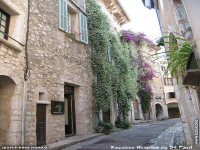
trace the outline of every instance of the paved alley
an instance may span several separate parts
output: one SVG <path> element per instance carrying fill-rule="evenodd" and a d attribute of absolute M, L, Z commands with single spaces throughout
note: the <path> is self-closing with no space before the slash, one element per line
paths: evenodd
<path fill-rule="evenodd" d="M 132 147 L 132 149 L 143 149 L 143 147 L 147 147 L 154 144 L 153 142 L 157 143 L 155 139 L 165 131 L 171 127 L 171 129 L 174 125 L 174 127 L 178 126 L 175 124 L 179 124 L 181 120 L 179 119 L 169 119 L 171 120 L 160 121 L 156 123 L 150 124 L 143 124 L 134 126 L 130 129 L 112 133 L 111 135 L 105 135 L 86 142 L 80 143 L 64 149 L 67 150 L 77 150 L 75 149 L 82 150 L 101 150 L 118 149 L 128 147 Z"/>

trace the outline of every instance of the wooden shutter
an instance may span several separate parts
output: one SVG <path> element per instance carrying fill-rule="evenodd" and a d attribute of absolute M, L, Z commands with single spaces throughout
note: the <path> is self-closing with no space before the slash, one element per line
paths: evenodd
<path fill-rule="evenodd" d="M 67 1 L 68 0 L 59 0 L 59 28 L 64 31 L 68 32 L 68 17 L 66 16 L 68 16 Z"/>
<path fill-rule="evenodd" d="M 81 13 L 80 16 L 80 34 L 81 32 L 80 37 L 81 41 L 87 44 L 88 44 L 88 36 L 87 21 L 87 17 Z"/>

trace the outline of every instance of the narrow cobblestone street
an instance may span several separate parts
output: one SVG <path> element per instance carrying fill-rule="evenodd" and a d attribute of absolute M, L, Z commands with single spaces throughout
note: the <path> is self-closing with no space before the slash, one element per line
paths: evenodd
<path fill-rule="evenodd" d="M 64 149 L 65 150 L 77 150 L 75 149 L 82 150 L 104 150 L 115 149 L 119 149 L 123 147 L 132 147 L 132 149 L 145 149 L 142 147 L 148 147 L 152 145 L 155 147 L 159 147 L 164 146 L 165 143 L 170 144 L 170 140 L 166 141 L 164 140 L 167 139 L 173 139 L 173 137 L 174 133 L 179 131 L 182 128 L 180 123 L 181 119 L 171 119 L 169 120 L 161 121 L 151 124 L 143 124 L 134 126 L 130 129 L 121 131 L 115 132 L 109 135 L 105 135 L 86 142 L 80 143 Z M 161 136 L 164 135 L 166 136 Z"/>

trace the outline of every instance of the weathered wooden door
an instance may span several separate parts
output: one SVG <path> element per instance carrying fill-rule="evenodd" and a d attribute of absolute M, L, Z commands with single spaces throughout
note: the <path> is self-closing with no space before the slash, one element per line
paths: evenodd
<path fill-rule="evenodd" d="M 38 146 L 43 145 L 47 144 L 46 143 L 46 105 L 42 104 L 37 104 L 37 110 L 36 115 L 37 121 L 36 130 L 37 140 L 37 144 Z"/>

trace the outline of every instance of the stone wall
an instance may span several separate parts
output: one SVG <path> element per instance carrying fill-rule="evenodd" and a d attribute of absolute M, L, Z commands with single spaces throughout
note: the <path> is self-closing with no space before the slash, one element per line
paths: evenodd
<path fill-rule="evenodd" d="M 183 0 L 178 1 L 169 0 L 171 1 L 167 1 L 161 0 L 163 1 L 159 1 L 158 6 L 160 9 L 160 21 L 162 30 L 165 35 L 169 35 L 171 33 L 175 33 L 173 34 L 178 35 L 180 34 L 184 36 L 189 40 L 194 40 L 190 28 L 188 28 L 189 24 L 188 20 L 191 20 L 185 17 L 192 17 L 184 14 L 189 13 L 184 10 L 184 8 L 183 3 L 182 5 Z M 199 114 L 195 114 L 195 112 L 199 112 L 197 111 L 197 107 L 199 102 L 197 101 L 198 97 L 195 91 L 193 91 L 189 88 L 183 85 L 182 82 L 183 79 L 180 76 L 178 82 L 174 79 L 173 83 L 174 83 L 176 98 L 178 103 L 182 121 L 187 144 L 192 146 L 194 139 L 194 134 L 193 136 L 194 126 L 194 119 L 195 119 L 199 118 Z M 178 3 L 179 7 L 177 7 L 177 1 Z M 191 6 L 194 8 L 193 4 Z M 168 13 L 166 12 L 171 12 L 173 13 Z"/>
<path fill-rule="evenodd" d="M 0 116 L 1 120 L 0 133 L 0 145 L 21 145 L 22 125 L 22 112 L 23 90 L 23 81 L 24 81 L 23 77 L 25 65 L 25 51 L 23 46 L 9 38 L 6 40 L 0 37 L 0 97 Z M 9 36 L 15 39 L 21 43 L 25 42 L 26 35 L 27 9 L 27 4 L 26 0 L 10 0 L 12 1 L 0 0 L 0 8 L 7 12 L 10 16 Z"/>
<path fill-rule="evenodd" d="M 46 129 L 47 127 L 46 139 L 47 143 L 51 143 L 65 139 L 65 130 L 64 115 L 55 115 L 51 114 L 51 108 L 50 104 L 51 100 L 64 101 L 64 85 L 67 84 L 74 86 L 75 90 L 75 101 L 76 123 L 76 130 L 78 135 L 89 134 L 93 132 L 92 87 L 92 76 L 93 78 L 90 59 L 90 47 L 72 38 L 66 33 L 60 30 L 59 29 L 59 20 L 58 11 L 59 5 L 57 0 L 39 0 L 35 1 L 31 1 L 30 30 L 30 33 L 28 47 L 29 47 L 30 67 L 29 87 L 28 96 L 28 105 L 27 144 L 32 145 L 36 145 L 36 106 L 39 101 L 39 92 L 44 93 L 44 100 L 47 104 L 47 120 Z"/>

